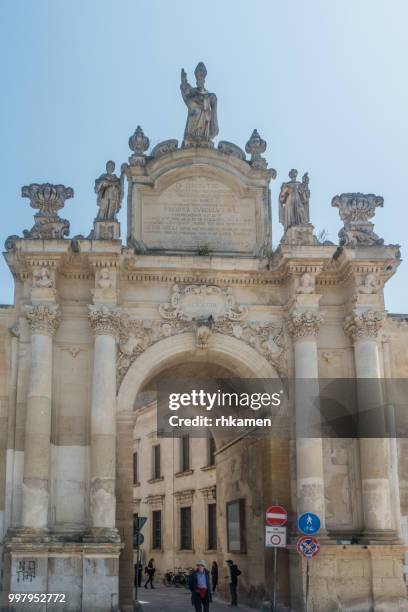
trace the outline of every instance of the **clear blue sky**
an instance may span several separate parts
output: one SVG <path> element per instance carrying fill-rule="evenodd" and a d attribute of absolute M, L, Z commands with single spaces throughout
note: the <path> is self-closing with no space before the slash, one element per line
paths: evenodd
<path fill-rule="evenodd" d="M 220 138 L 243 146 L 255 126 L 268 143 L 267 158 L 279 174 L 272 186 L 273 208 L 273 241 L 276 245 L 282 232 L 277 220 L 277 195 L 291 167 L 310 172 L 311 218 L 318 230 L 325 228 L 334 242 L 341 225 L 337 210 L 330 207 L 332 195 L 348 191 L 372 192 L 385 196 L 385 208 L 376 210 L 376 231 L 388 243 L 402 244 L 402 257 L 407 256 L 408 187 L 407 170 L 408 117 L 408 84 L 405 72 L 408 55 L 408 1 L 402 0 L 210 0 L 198 3 L 191 0 L 1 0 L 0 49 L 2 82 L 0 102 L 1 165 L 2 173 L 0 185 L 1 239 L 31 228 L 33 212 L 27 200 L 20 197 L 20 187 L 31 182 L 61 182 L 75 189 L 75 198 L 68 201 L 62 215 L 71 221 L 71 235 L 89 233 L 96 210 L 93 184 L 110 158 L 119 166 L 129 155 L 127 139 L 140 122 L 153 145 L 167 138 L 182 138 L 186 111 L 179 92 L 180 68 L 184 67 L 192 81 L 195 64 L 202 59 L 208 68 L 207 87 L 218 95 Z M 404 262 L 386 290 L 387 308 L 393 312 L 408 312 L 408 267 Z M 0 303 L 12 303 L 12 278 L 3 260 L 0 265 Z M 122 236 L 124 232 L 125 210 L 121 210 Z"/>

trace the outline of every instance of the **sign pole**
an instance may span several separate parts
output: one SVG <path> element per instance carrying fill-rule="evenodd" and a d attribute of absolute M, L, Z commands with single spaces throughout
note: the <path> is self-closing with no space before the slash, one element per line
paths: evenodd
<path fill-rule="evenodd" d="M 139 567 L 139 554 L 140 550 L 139 545 L 139 531 L 137 531 L 137 544 L 136 553 L 137 551 L 136 558 L 137 561 L 136 566 L 135 587 L 135 596 L 136 606 L 138 603 L 138 587 Z"/>
<path fill-rule="evenodd" d="M 277 588 L 277 553 L 278 549 L 276 546 L 274 549 L 274 564 L 273 591 L 273 612 L 276 612 L 276 608 Z"/>
<path fill-rule="evenodd" d="M 308 612 L 308 608 L 309 592 L 309 583 L 310 579 L 309 570 L 309 565 L 310 561 L 309 558 L 307 558 L 306 563 L 307 564 L 306 567 L 306 612 Z"/>
<path fill-rule="evenodd" d="M 273 582 L 273 612 L 276 612 L 276 603 L 277 593 L 276 595 L 277 587 L 277 547 L 275 547 L 274 550 L 274 566 L 273 573 L 274 571 Z M 275 506 L 278 506 L 278 502 L 275 498 L 275 503 L 274 501 Z"/>

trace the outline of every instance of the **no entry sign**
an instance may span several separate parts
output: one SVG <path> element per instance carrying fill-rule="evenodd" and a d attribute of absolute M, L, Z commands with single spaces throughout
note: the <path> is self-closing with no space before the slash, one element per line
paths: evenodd
<path fill-rule="evenodd" d="M 266 511 L 266 523 L 271 526 L 282 526 L 286 524 L 287 520 L 287 513 L 286 509 L 279 505 L 275 505 L 269 507 Z"/>
<path fill-rule="evenodd" d="M 270 548 L 275 548 L 286 547 L 286 527 L 278 526 L 265 526 L 265 547 Z"/>

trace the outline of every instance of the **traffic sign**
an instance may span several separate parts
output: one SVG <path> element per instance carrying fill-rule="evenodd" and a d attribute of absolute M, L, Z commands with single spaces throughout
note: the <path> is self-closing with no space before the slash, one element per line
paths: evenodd
<path fill-rule="evenodd" d="M 316 533 L 320 530 L 321 524 L 319 517 L 313 513 L 307 512 L 298 517 L 298 527 L 299 531 L 307 535 L 311 535 Z"/>
<path fill-rule="evenodd" d="M 147 520 L 147 517 L 138 516 L 134 516 L 133 521 L 133 529 L 134 533 L 140 531 L 143 527 Z"/>
<path fill-rule="evenodd" d="M 278 526 L 265 526 L 265 547 L 270 548 L 275 548 L 286 547 L 286 527 Z"/>
<path fill-rule="evenodd" d="M 266 511 L 266 523 L 271 526 L 282 526 L 286 524 L 287 520 L 287 512 L 285 508 L 278 505 L 274 505 L 269 507 Z"/>
<path fill-rule="evenodd" d="M 136 548 L 144 543 L 144 535 L 140 533 L 136 533 L 138 534 L 134 534 L 133 541 L 133 547 Z"/>
<path fill-rule="evenodd" d="M 312 536 L 301 536 L 297 541 L 296 546 L 298 553 L 307 559 L 310 559 L 317 555 L 320 551 L 320 544 L 316 538 Z"/>

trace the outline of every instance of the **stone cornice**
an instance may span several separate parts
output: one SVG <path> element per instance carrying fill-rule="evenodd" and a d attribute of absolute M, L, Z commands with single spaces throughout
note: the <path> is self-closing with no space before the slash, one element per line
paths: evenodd
<path fill-rule="evenodd" d="M 104 305 L 89 305 L 89 321 L 95 335 L 111 335 L 117 338 L 119 334 L 121 315 L 120 310 L 116 308 L 110 308 Z"/>
<path fill-rule="evenodd" d="M 320 326 L 323 320 L 323 316 L 319 313 L 314 311 L 306 311 L 302 312 L 298 311 L 293 311 L 287 320 L 287 325 L 289 333 L 294 339 L 312 338 L 316 338 L 318 334 Z"/>
<path fill-rule="evenodd" d="M 26 316 L 30 326 L 32 333 L 43 334 L 53 336 L 57 331 L 61 318 L 61 311 L 58 304 L 38 304 L 34 305 L 26 306 Z"/>
<path fill-rule="evenodd" d="M 367 310 L 360 313 L 353 313 L 347 316 L 345 320 L 344 327 L 345 333 L 351 337 L 353 341 L 368 339 L 377 339 L 380 330 L 386 317 L 386 312 L 379 310 Z"/>

